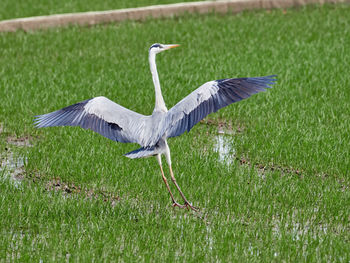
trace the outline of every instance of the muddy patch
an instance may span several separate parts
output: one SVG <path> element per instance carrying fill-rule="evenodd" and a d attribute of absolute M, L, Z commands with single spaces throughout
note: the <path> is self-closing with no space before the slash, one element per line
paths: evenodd
<path fill-rule="evenodd" d="M 98 190 L 83 188 L 72 183 L 67 183 L 63 181 L 59 178 L 53 178 L 45 183 L 45 188 L 47 191 L 51 191 L 60 192 L 65 196 L 74 195 L 80 195 L 85 198 L 90 200 L 94 199 L 98 199 L 111 203 L 112 206 L 115 206 L 118 200 L 119 202 L 120 198 L 120 197 L 111 192 L 100 190 Z"/>
<path fill-rule="evenodd" d="M 32 138 L 28 136 L 21 137 L 9 136 L 7 138 L 7 143 L 11 145 L 13 145 L 19 147 L 31 147 L 33 146 L 32 142 L 31 144 Z"/>
<path fill-rule="evenodd" d="M 47 191 L 61 192 L 66 197 L 77 195 L 90 200 L 95 199 L 99 199 L 106 202 L 110 202 L 113 207 L 119 199 L 120 197 L 111 192 L 100 190 L 89 189 L 78 186 L 72 183 L 67 183 L 58 178 L 50 179 L 38 173 L 28 174 L 25 173 L 25 164 L 28 158 L 21 155 L 15 154 L 11 147 L 32 147 L 33 138 L 29 136 L 20 137 L 12 136 L 8 136 L 6 139 L 7 142 L 6 151 L 0 155 L 0 181 L 7 181 L 19 189 L 24 181 L 43 185 Z M 0 134 L 3 130 L 2 126 L 0 123 Z"/>
<path fill-rule="evenodd" d="M 24 178 L 25 171 L 24 166 L 27 161 L 27 157 L 19 154 L 12 150 L 12 145 L 14 148 L 19 147 L 32 147 L 31 141 L 31 137 L 27 136 L 23 137 L 9 136 L 6 139 L 7 144 L 5 148 L 5 151 L 0 153 L 0 180 L 4 181 L 4 179 L 8 181 L 16 187 L 19 188 L 21 184 L 25 177 Z M 1 123 L 0 125 L 0 134 L 4 132 L 4 129 Z"/>
<path fill-rule="evenodd" d="M 200 124 L 204 124 L 210 126 L 216 126 L 218 129 L 218 133 L 223 132 L 226 134 L 232 134 L 230 135 L 241 133 L 244 131 L 244 126 L 241 124 L 240 123 L 232 124 L 232 122 L 221 119 L 216 120 L 208 118 L 205 119 L 200 121 Z"/>
<path fill-rule="evenodd" d="M 253 164 L 246 158 L 244 157 L 236 157 L 236 160 L 239 161 L 240 165 L 244 165 L 246 166 L 253 167 L 254 166 L 259 172 L 260 176 L 264 178 L 264 174 L 268 171 L 278 171 L 282 173 L 283 174 L 295 174 L 299 176 L 302 176 L 302 173 L 303 171 L 299 169 L 294 169 L 289 167 L 285 167 L 278 165 L 266 165 L 261 163 Z"/>
<path fill-rule="evenodd" d="M 0 180 L 5 181 L 7 181 L 14 185 L 17 188 L 19 188 L 24 178 L 24 165 L 27 159 L 25 157 L 21 156 L 15 156 L 13 152 L 9 152 L 7 156 L 1 158 L 0 175 Z"/>

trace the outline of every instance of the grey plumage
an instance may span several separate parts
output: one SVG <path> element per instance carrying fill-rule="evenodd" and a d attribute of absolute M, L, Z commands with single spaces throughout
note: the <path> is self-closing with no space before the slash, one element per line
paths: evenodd
<path fill-rule="evenodd" d="M 233 103 L 249 97 L 268 88 L 276 81 L 275 75 L 253 78 L 224 79 L 207 82 L 184 98 L 168 111 L 162 95 L 156 64 L 156 54 L 180 46 L 176 44 L 168 45 L 156 43 L 149 48 L 149 58 L 150 68 L 155 89 L 155 107 L 152 115 L 146 116 L 130 110 L 102 96 L 83 101 L 53 112 L 35 117 L 35 127 L 70 126 L 79 126 L 85 129 L 90 129 L 112 140 L 124 143 L 137 143 L 142 147 L 124 155 L 129 158 L 141 158 L 155 155 L 161 170 L 163 180 L 169 192 L 174 206 L 182 208 L 190 208 L 195 211 L 199 211 L 185 197 L 175 179 L 171 164 L 170 149 L 167 143 L 167 138 L 178 136 L 191 130 L 194 125 L 209 114 Z M 183 205 L 176 202 L 163 171 L 161 155 L 165 155 L 169 167 L 171 178 L 184 201 Z"/>
<path fill-rule="evenodd" d="M 265 91 L 266 87 L 270 89 L 275 80 L 276 75 L 266 76 L 267 77 L 249 78 L 225 79 L 207 82 L 182 100 L 169 110 L 166 117 L 166 123 L 170 124 L 166 129 L 167 137 L 173 137 L 181 135 L 186 131 L 190 131 L 192 127 L 209 114 L 218 110 L 235 102 L 237 102 L 259 92 Z"/>
<path fill-rule="evenodd" d="M 137 143 L 141 145 L 145 151 L 142 155 L 138 149 L 137 155 L 126 154 L 127 157 L 135 156 L 144 157 L 145 154 L 154 155 L 151 150 L 155 151 L 157 144 L 161 138 L 166 138 L 178 136 L 191 130 L 193 126 L 209 114 L 233 103 L 249 97 L 254 94 L 263 91 L 271 86 L 276 80 L 274 75 L 265 77 L 249 78 L 225 79 L 207 82 L 187 96 L 173 107 L 167 112 L 154 111 L 152 115 L 146 116 L 127 109 L 104 97 L 98 97 L 83 101 L 54 112 L 42 115 L 36 116 L 35 123 L 38 128 L 44 127 L 61 126 L 79 126 L 85 129 L 90 129 L 109 139 L 124 143 Z"/>
<path fill-rule="evenodd" d="M 96 97 L 64 108 L 54 112 L 42 115 L 36 116 L 35 123 L 37 128 L 59 126 L 79 126 L 85 129 L 90 129 L 100 134 L 105 137 L 115 141 L 126 143 L 137 143 L 142 144 L 141 134 L 147 121 L 148 117 L 127 109 L 104 97 Z"/>

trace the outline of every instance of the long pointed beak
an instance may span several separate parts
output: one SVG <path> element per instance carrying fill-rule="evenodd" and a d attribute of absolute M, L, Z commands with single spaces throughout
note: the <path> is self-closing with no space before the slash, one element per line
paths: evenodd
<path fill-rule="evenodd" d="M 166 50 L 173 48 L 181 46 L 178 44 L 170 44 L 168 45 L 162 45 L 165 47 L 165 51 Z"/>

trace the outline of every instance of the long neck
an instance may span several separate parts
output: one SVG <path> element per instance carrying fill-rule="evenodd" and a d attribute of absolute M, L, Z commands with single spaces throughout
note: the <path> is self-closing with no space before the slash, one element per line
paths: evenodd
<path fill-rule="evenodd" d="M 149 57 L 150 68 L 154 85 L 155 89 L 155 106 L 154 111 L 167 111 L 167 110 L 161 91 L 159 79 L 156 66 L 155 58 L 156 54 L 152 52 L 150 52 Z"/>

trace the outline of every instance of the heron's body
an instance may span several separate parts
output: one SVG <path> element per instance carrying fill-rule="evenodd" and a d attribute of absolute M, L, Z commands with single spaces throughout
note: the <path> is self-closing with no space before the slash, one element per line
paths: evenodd
<path fill-rule="evenodd" d="M 90 129 L 112 140 L 125 143 L 137 143 L 142 147 L 124 155 L 132 159 L 152 156 L 156 156 L 161 169 L 163 179 L 171 196 L 174 206 L 195 208 L 187 201 L 176 182 L 171 166 L 170 150 L 167 141 L 168 138 L 182 135 L 185 131 L 189 132 L 193 126 L 210 113 L 215 112 L 221 108 L 233 103 L 249 97 L 253 94 L 263 91 L 276 81 L 274 76 L 251 78 L 225 79 L 210 81 L 201 86 L 179 102 L 168 111 L 162 96 L 155 60 L 156 54 L 162 51 L 178 46 L 179 45 L 169 45 L 155 44 L 150 47 L 149 58 L 150 66 L 155 89 L 155 107 L 152 115 L 146 116 L 130 110 L 104 97 L 97 97 L 75 104 L 54 112 L 37 116 L 36 123 L 37 127 L 62 126 L 79 126 L 86 129 Z M 162 153 L 165 156 L 170 169 L 171 178 L 186 204 L 181 205 L 175 201 L 163 172 L 161 157 Z"/>

